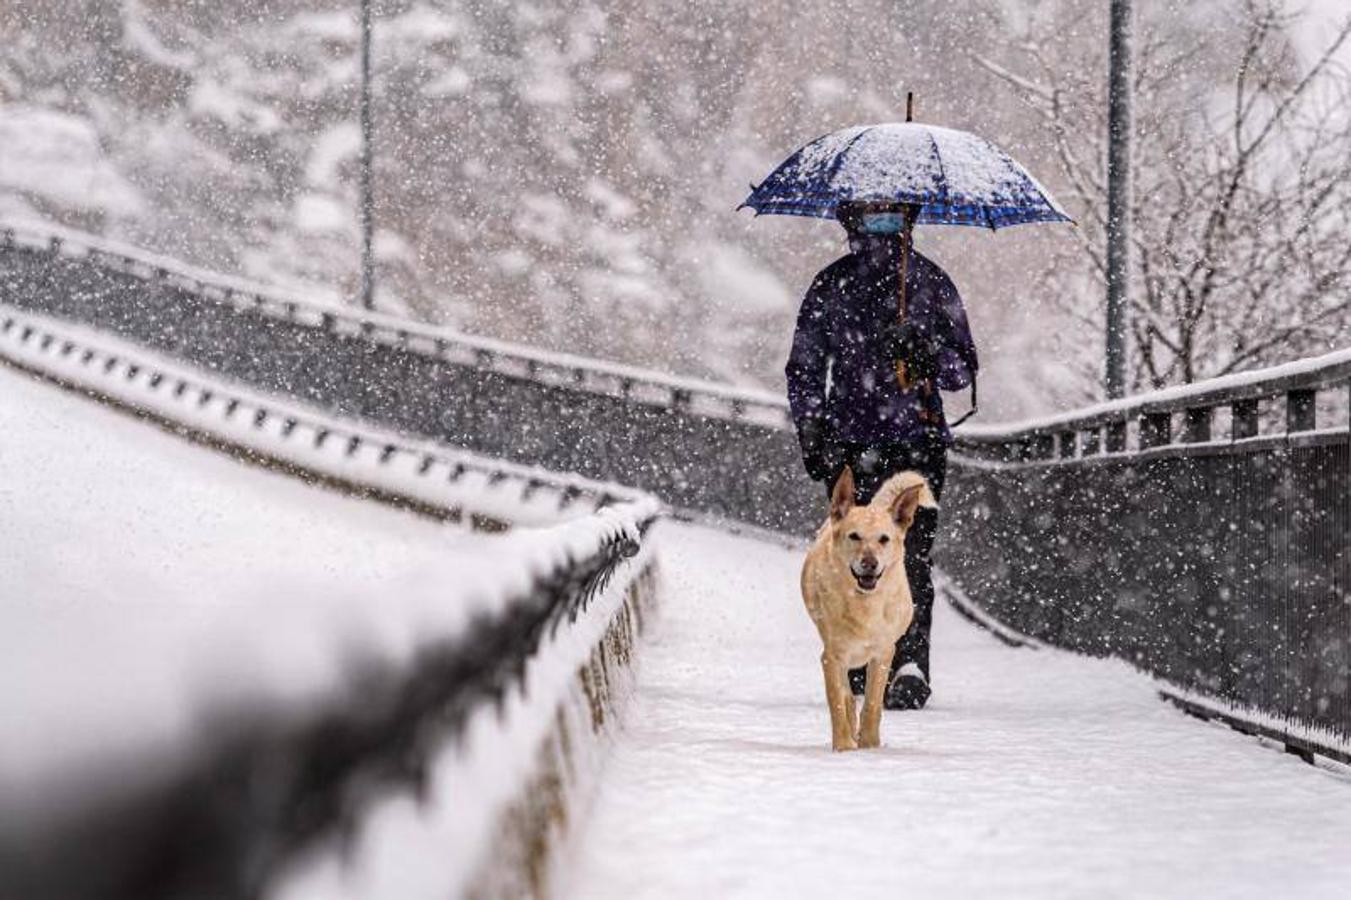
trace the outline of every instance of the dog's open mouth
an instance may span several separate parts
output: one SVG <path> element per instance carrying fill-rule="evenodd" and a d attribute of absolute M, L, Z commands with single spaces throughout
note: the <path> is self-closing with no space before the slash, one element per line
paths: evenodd
<path fill-rule="evenodd" d="M 861 590 L 866 592 L 871 591 L 877 586 L 881 576 L 880 572 L 869 574 L 861 574 L 856 572 L 852 572 L 858 586 Z"/>

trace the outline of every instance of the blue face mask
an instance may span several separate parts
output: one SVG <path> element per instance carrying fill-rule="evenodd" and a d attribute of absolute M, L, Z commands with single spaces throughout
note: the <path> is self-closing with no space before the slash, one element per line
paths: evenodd
<path fill-rule="evenodd" d="M 900 212 L 866 213 L 861 217 L 858 230 L 863 234 L 878 235 L 897 234 L 901 232 L 904 222 L 904 215 Z"/>

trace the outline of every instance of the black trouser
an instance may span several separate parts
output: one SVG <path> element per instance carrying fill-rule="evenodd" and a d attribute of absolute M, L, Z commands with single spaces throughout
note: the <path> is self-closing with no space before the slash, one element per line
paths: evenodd
<path fill-rule="evenodd" d="M 897 643 L 897 651 L 892 664 L 892 674 L 905 663 L 915 663 L 923 673 L 926 680 L 930 679 L 930 636 L 934 599 L 931 555 L 938 519 L 938 510 L 920 507 L 906 537 L 905 565 L 914 607 L 914 617 L 908 630 Z M 842 464 L 851 466 L 855 480 L 857 504 L 866 504 L 892 475 L 905 470 L 914 470 L 925 476 L 936 499 L 941 499 L 946 470 L 946 447 L 936 435 L 912 444 L 895 444 L 872 446 L 846 446 L 842 448 Z"/>

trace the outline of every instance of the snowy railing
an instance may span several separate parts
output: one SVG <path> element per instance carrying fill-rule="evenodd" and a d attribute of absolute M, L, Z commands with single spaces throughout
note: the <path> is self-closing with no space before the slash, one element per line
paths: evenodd
<path fill-rule="evenodd" d="M 500 530 L 511 524 L 544 524 L 642 495 L 627 489 L 491 459 L 404 436 L 261 395 L 173 363 L 141 347 L 53 319 L 20 311 L 0 303 L 0 361 L 78 390 L 253 463 L 280 468 L 324 485 L 453 521 L 463 520 L 479 529 Z"/>
<path fill-rule="evenodd" d="M 0 896 L 34 898 L 316 896 L 368 896 L 393 875 L 381 865 L 393 853 L 454 895 L 512 896 L 524 893 L 515 879 L 544 879 L 567 818 L 559 810 L 594 777 L 594 740 L 619 702 L 642 613 L 655 600 L 654 561 L 646 534 L 661 508 L 637 492 L 455 451 L 252 393 L 109 336 L 0 304 L 0 361 L 222 451 L 334 488 L 491 531 L 521 525 L 469 548 L 448 545 L 445 566 L 409 575 L 409 582 L 442 586 L 410 596 L 354 594 L 315 604 L 222 597 L 206 631 L 190 607 L 149 624 L 95 615 L 90 625 L 64 605 L 47 610 L 49 624 L 28 622 L 15 690 L 50 692 L 43 714 L 64 721 L 61 732 L 89 737 L 44 750 L 33 724 L 11 720 L 0 740 Z M 117 710 L 128 735 L 111 742 L 85 720 L 93 704 Z M 418 808 L 395 819 L 367 813 L 411 792 Z M 99 647 L 72 666 L 63 646 Z M 212 659 L 208 678 L 183 666 Z M 289 660 L 285 666 L 255 667 L 261 658 Z M 400 831 L 392 852 L 381 830 Z M 156 685 L 152 704 L 137 686 Z M 52 646 L 31 645 L 46 634 Z"/>
<path fill-rule="evenodd" d="M 943 500 L 949 536 L 940 546 L 940 565 L 992 617 L 1033 638 L 1088 653 L 1121 657 L 1159 677 L 1167 695 L 1195 714 L 1225 719 L 1243 730 L 1278 737 L 1293 752 L 1351 761 L 1351 359 L 1349 350 L 1291 364 L 1161 391 L 1016 426 L 964 430 L 951 460 L 953 474 Z"/>
<path fill-rule="evenodd" d="M 73 663 L 63 651 L 81 621 L 67 609 L 50 610 L 54 627 L 25 633 L 50 635 L 51 647 L 25 647 L 24 690 L 48 690 L 56 714 L 80 715 L 82 683 L 100 703 L 112 704 L 129 734 L 111 742 L 126 752 L 110 752 L 93 732 L 87 742 L 44 748 L 20 721 L 6 723 L 0 782 L 0 896 L 30 899 L 397 896 L 406 878 L 440 886 L 437 896 L 522 896 L 521 880 L 548 877 L 549 850 L 562 839 L 568 801 L 595 775 L 592 744 L 620 699 L 641 618 L 653 598 L 652 557 L 645 538 L 655 507 L 627 504 L 547 529 L 486 539 L 473 562 L 458 560 L 420 575 L 442 588 L 407 596 L 340 596 L 305 606 L 227 605 L 205 633 L 194 616 L 171 615 L 157 624 L 99 617 L 98 653 Z M 189 666 L 224 631 L 243 645 L 231 647 L 234 675 L 216 663 L 208 685 Z M 264 657 L 290 661 L 259 676 L 253 663 Z M 173 686 L 145 703 L 146 684 Z"/>
<path fill-rule="evenodd" d="M 787 405 L 775 394 L 666 375 L 659 372 L 484 338 L 391 316 L 330 303 L 202 269 L 127 245 L 45 223 L 0 221 L 0 251 L 32 250 L 74 260 L 85 260 L 101 268 L 168 285 L 194 295 L 232 305 L 238 311 L 250 311 L 271 318 L 432 356 L 450 363 L 553 386 L 568 387 L 647 405 L 733 421 L 743 420 L 787 428 Z"/>
<path fill-rule="evenodd" d="M 481 339 L 386 316 L 311 301 L 188 267 L 158 256 L 55 227 L 0 224 L 0 302 L 86 324 L 271 395 L 282 395 L 336 414 L 520 463 L 649 491 L 683 512 L 716 516 L 776 530 L 806 532 L 817 525 L 821 505 L 817 490 L 797 476 L 801 464 L 783 400 L 774 396 Z"/>
<path fill-rule="evenodd" d="M 1010 462 L 1061 462 L 1122 453 L 1201 451 L 1217 446 L 1240 445 L 1253 449 L 1253 441 L 1302 444 L 1345 440 L 1351 391 L 1351 350 L 1343 350 L 1282 365 L 1142 394 L 1051 417 L 1009 425 L 965 427 L 960 433 L 960 449 L 968 458 Z"/>

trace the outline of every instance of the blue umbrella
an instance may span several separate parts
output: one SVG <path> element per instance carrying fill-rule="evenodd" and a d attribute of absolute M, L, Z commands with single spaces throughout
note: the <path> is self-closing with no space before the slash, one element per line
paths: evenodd
<path fill-rule="evenodd" d="M 1007 154 L 984 139 L 971 133 L 912 122 L 913 95 L 907 96 L 907 122 L 850 127 L 815 139 L 788 157 L 740 204 L 761 213 L 836 218 L 843 208 L 895 211 L 901 213 L 898 318 L 905 320 L 907 306 L 907 272 L 914 224 L 978 225 L 993 229 L 1022 223 L 1072 221 L 1033 176 Z M 904 359 L 896 361 L 896 375 L 903 389 L 912 387 Z"/>
<path fill-rule="evenodd" d="M 742 205 L 760 214 L 778 214 L 834 218 L 840 205 L 897 206 L 907 211 L 914 224 L 978 225 L 995 229 L 1019 223 L 1073 221 L 1026 169 L 990 142 L 968 132 L 911 122 L 851 127 L 820 137 L 794 152 L 751 192 Z"/>

